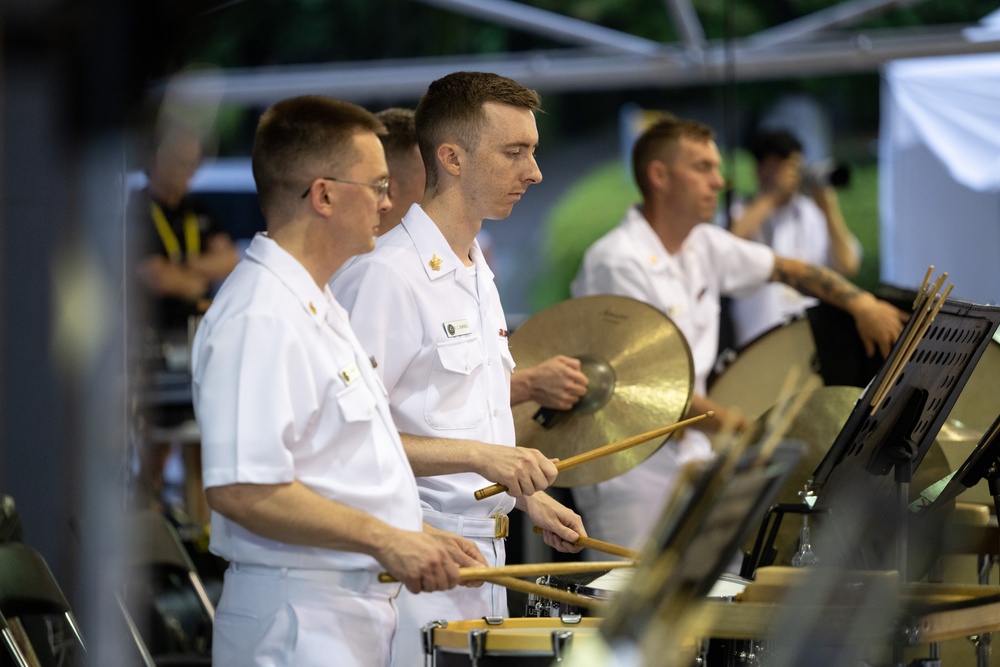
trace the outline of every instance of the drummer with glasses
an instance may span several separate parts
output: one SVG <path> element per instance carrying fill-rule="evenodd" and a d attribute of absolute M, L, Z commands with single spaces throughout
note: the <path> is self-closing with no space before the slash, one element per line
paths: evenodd
<path fill-rule="evenodd" d="M 572 489 L 574 499 L 595 538 L 640 549 L 660 514 L 649 509 L 664 507 L 677 481 L 680 470 L 687 462 L 710 459 L 712 452 L 706 431 L 716 431 L 729 416 L 725 406 L 717 405 L 706 397 L 707 379 L 718 355 L 720 296 L 742 296 L 767 283 L 779 282 L 852 314 L 867 355 L 887 355 L 902 329 L 908 315 L 856 286 L 832 270 L 779 255 L 765 245 L 742 239 L 710 223 L 716 212 L 718 192 L 724 187 L 720 154 L 711 128 L 697 121 L 667 115 L 647 129 L 636 141 L 632 155 L 633 172 L 643 200 L 627 211 L 622 222 L 588 249 L 571 289 L 573 296 L 612 294 L 636 298 L 658 308 L 672 319 L 690 344 L 695 376 L 690 416 L 715 411 L 715 417 L 686 430 L 682 438 L 670 440 L 641 464 L 612 480 Z"/>
<path fill-rule="evenodd" d="M 415 479 L 390 412 L 384 389 L 351 326 L 346 312 L 334 299 L 326 282 L 349 257 L 372 250 L 380 212 L 391 206 L 384 187 L 387 169 L 378 136 L 383 127 L 371 113 L 353 104 L 319 96 L 306 96 L 277 102 L 262 115 L 254 140 L 253 170 L 268 232 L 255 235 L 244 258 L 221 288 L 198 329 L 193 348 L 193 394 L 203 439 L 206 494 L 212 513 L 210 550 L 230 562 L 213 626 L 212 663 L 215 667 L 280 666 L 332 664 L 357 667 L 388 666 L 397 622 L 396 598 L 402 585 L 414 593 L 445 590 L 460 584 L 460 567 L 482 565 L 485 561 L 471 541 L 424 525 Z M 387 571 L 400 583 L 380 583 L 380 572 Z"/>

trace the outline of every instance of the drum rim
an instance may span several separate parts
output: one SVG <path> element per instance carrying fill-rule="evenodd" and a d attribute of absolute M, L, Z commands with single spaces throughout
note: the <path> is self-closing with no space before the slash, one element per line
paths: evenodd
<path fill-rule="evenodd" d="M 501 624 L 491 625 L 482 620 L 471 620 L 449 621 L 447 626 L 433 629 L 433 643 L 435 651 L 468 653 L 469 647 L 469 631 L 482 629 L 487 631 L 485 650 L 488 655 L 552 655 L 551 632 L 559 630 L 574 632 L 573 642 L 588 641 L 597 635 L 602 620 L 597 617 L 581 617 L 578 622 L 566 623 L 556 616 L 535 618 L 506 618 Z M 577 630 L 583 631 L 577 635 Z"/>

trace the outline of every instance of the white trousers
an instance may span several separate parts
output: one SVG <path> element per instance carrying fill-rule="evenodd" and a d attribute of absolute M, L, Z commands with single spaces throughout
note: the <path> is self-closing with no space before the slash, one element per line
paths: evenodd
<path fill-rule="evenodd" d="M 387 667 L 390 663 L 390 647 L 397 620 L 394 598 L 400 586 L 373 583 L 373 572 L 308 571 L 252 566 L 233 565 L 225 574 L 222 596 L 216 612 L 214 627 L 212 664 L 216 667 L 303 667 L 336 665 L 340 667 Z"/>
<path fill-rule="evenodd" d="M 712 452 L 709 439 L 702 433 L 690 429 L 681 441 L 670 440 L 639 465 L 614 478 L 594 485 L 572 488 L 574 503 L 583 520 L 590 537 L 641 551 L 660 519 L 678 481 L 680 471 L 688 462 L 712 458 Z M 586 560 L 609 560 L 615 558 L 588 548 L 582 552 Z"/>
<path fill-rule="evenodd" d="M 424 665 L 425 654 L 423 649 L 422 628 L 429 623 L 439 620 L 451 621 L 480 619 L 485 616 L 508 616 L 506 588 L 488 583 L 476 588 L 457 587 L 448 591 L 414 594 L 403 588 L 396 602 L 399 612 L 399 624 L 393 640 L 393 667 L 419 667 Z M 483 554 L 489 566 L 500 566 L 505 564 L 505 545 L 503 540 L 492 538 L 493 520 L 477 520 L 475 526 L 467 519 L 459 525 L 453 519 L 453 515 L 441 515 L 425 511 L 424 520 L 429 524 L 443 530 L 458 532 L 475 543 Z"/>

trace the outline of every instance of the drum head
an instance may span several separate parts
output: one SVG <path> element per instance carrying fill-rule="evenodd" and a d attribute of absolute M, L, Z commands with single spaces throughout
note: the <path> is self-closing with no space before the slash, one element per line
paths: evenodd
<path fill-rule="evenodd" d="M 777 403 L 786 379 L 793 368 L 798 369 L 799 386 L 811 375 L 819 376 L 816 366 L 817 351 L 808 320 L 799 319 L 766 332 L 739 351 L 733 361 L 711 383 L 708 389 L 708 398 L 723 406 L 737 409 L 750 422 L 754 421 Z"/>

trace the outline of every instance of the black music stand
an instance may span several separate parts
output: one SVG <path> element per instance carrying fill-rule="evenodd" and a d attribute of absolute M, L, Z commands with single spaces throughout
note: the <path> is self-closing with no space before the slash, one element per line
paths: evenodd
<path fill-rule="evenodd" d="M 831 448 L 815 472 L 810 488 L 817 493 L 816 509 L 829 511 L 823 525 L 832 526 L 838 538 L 824 545 L 837 551 L 835 562 L 848 569 L 898 569 L 902 580 L 907 579 L 907 551 L 908 495 L 911 476 L 923 458 L 1000 323 L 1000 308 L 973 304 L 949 299 L 944 304 L 876 411 L 871 411 L 875 392 L 889 373 L 892 358 L 900 353 L 901 345 L 918 318 L 911 318 L 885 364 L 865 390 Z M 895 550 L 895 563 L 886 562 L 887 550 Z"/>
<path fill-rule="evenodd" d="M 767 461 L 757 464 L 758 451 L 752 447 L 737 463 L 731 471 L 726 468 L 726 457 L 720 456 L 711 462 L 688 488 L 687 494 L 665 508 L 657 528 L 644 550 L 640 565 L 629 588 L 618 595 L 601 627 L 601 633 L 612 643 L 623 641 L 638 644 L 654 633 L 657 641 L 666 646 L 679 646 L 683 625 L 680 621 L 692 602 L 705 598 L 782 487 L 802 456 L 803 450 L 799 443 L 785 442 L 778 446 Z M 654 622 L 658 625 L 655 632 L 650 629 Z M 663 655 L 664 664 L 671 662 Z"/>

